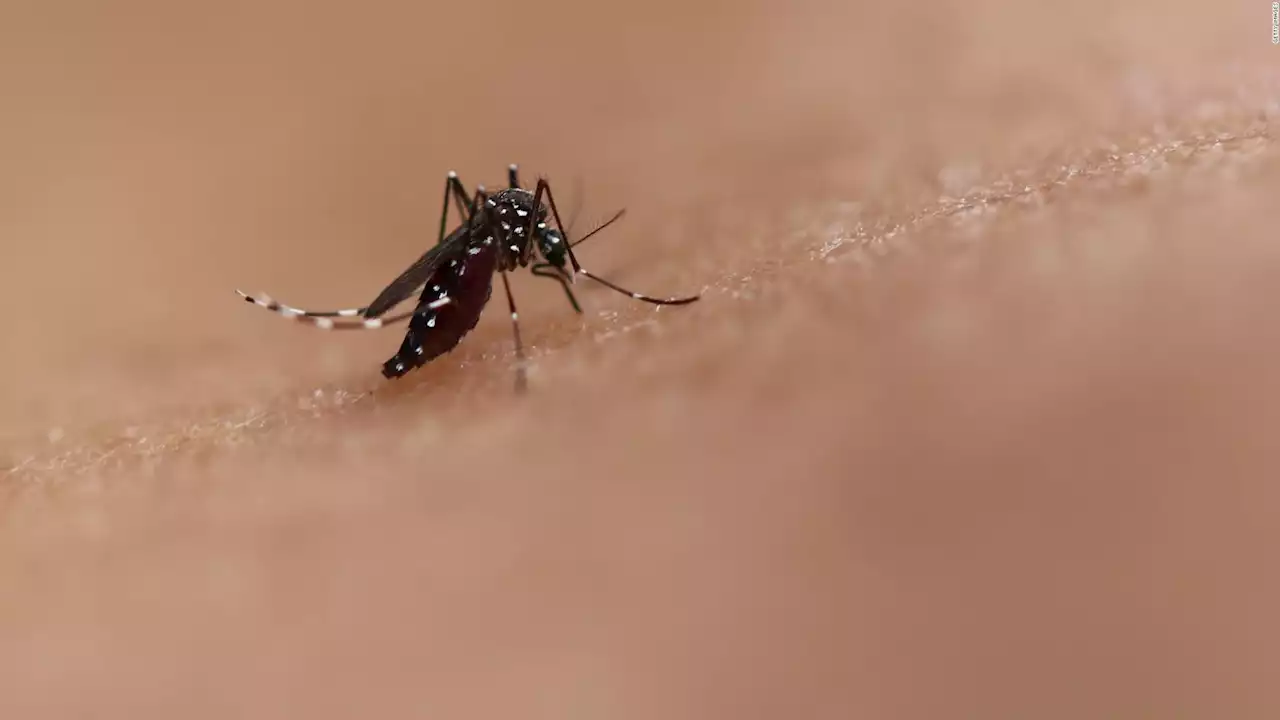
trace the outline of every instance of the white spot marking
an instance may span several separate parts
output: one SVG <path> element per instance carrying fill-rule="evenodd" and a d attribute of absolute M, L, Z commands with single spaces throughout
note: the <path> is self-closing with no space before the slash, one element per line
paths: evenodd
<path fill-rule="evenodd" d="M 511 227 L 509 223 L 503 222 L 501 224 L 504 231 L 510 231 Z"/>
<path fill-rule="evenodd" d="M 456 171 L 451 170 L 447 173 L 447 177 L 450 179 L 456 179 L 458 176 L 456 172 Z"/>
<path fill-rule="evenodd" d="M 436 323 L 436 317 L 432 316 L 434 317 L 429 318 L 426 324 L 428 328 L 429 327 L 435 327 Z"/>
<path fill-rule="evenodd" d="M 519 217 L 525 217 L 529 214 L 528 211 L 521 209 L 517 209 L 516 212 Z"/>
<path fill-rule="evenodd" d="M 329 330 L 334 327 L 334 323 L 332 319 L 328 318 L 315 318 L 315 325 L 319 328 L 325 330 Z"/>
<path fill-rule="evenodd" d="M 355 317 L 359 315 L 360 311 L 357 309 L 347 309 L 338 311 L 338 315 L 342 317 Z"/>
<path fill-rule="evenodd" d="M 383 320 L 380 318 L 375 318 L 371 319 L 365 320 L 363 324 L 366 329 L 377 329 L 383 327 Z"/>
<path fill-rule="evenodd" d="M 516 227 L 514 230 L 515 234 L 519 235 L 523 235 L 524 229 L 524 227 Z"/>

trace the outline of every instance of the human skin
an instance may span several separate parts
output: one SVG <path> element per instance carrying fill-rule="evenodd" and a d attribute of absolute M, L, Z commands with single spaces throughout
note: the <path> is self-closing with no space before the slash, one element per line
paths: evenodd
<path fill-rule="evenodd" d="M 126 0 L 107 10 L 70 2 L 1 10 L 0 297 L 9 313 L 0 378 L 0 717 L 938 718 L 1274 717 L 1277 585 L 1276 328 L 1279 85 L 1262 4 L 949 2 L 900 8 L 859 3 L 648 3 L 619 10 L 571 0 L 430 8 L 410 3 L 192 5 Z M 627 218 L 581 247 L 585 265 L 628 287 L 663 296 L 703 291 L 698 304 L 661 310 L 579 283 L 585 316 L 574 316 L 556 285 L 521 274 L 515 282 L 524 339 L 533 352 L 529 394 L 514 394 L 510 329 L 499 287 L 481 325 L 450 355 L 394 383 L 377 374 L 400 341 L 395 330 L 334 335 L 291 324 L 235 299 L 237 286 L 312 308 L 364 303 L 434 240 L 445 171 L 496 187 L 513 160 L 582 209 L 577 232 L 625 205 Z"/>

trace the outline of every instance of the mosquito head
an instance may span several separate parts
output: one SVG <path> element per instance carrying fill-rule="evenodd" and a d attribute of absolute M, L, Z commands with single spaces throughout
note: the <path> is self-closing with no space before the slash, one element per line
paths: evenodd
<path fill-rule="evenodd" d="M 567 270 L 567 252 L 568 244 L 560 231 L 549 227 L 539 228 L 536 236 L 539 253 L 547 263 L 562 270 Z"/>

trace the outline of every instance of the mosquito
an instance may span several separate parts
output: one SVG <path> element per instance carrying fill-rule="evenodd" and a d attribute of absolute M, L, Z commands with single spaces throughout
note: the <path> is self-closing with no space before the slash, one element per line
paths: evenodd
<path fill-rule="evenodd" d="M 569 242 L 548 181 L 540 177 L 533 192 L 521 186 L 517 164 L 508 167 L 508 187 L 489 195 L 482 185 L 471 196 L 454 171 L 447 173 L 438 241 L 364 307 L 327 311 L 310 311 L 286 305 L 264 294 L 252 296 L 237 289 L 240 298 L 283 316 L 324 329 L 378 329 L 407 320 L 410 324 L 397 353 L 383 363 L 382 374 L 389 379 L 399 378 L 450 351 L 475 327 L 492 294 L 493 274 L 501 276 L 511 318 L 517 362 L 516 391 L 527 388 L 526 363 L 515 302 L 507 274 L 529 266 L 533 275 L 558 281 L 576 313 L 583 313 L 572 288 L 579 275 L 640 301 L 656 305 L 685 305 L 700 299 L 700 295 L 662 299 L 631 291 L 583 268 L 572 249 L 622 218 L 624 209 L 576 241 Z M 451 200 L 464 218 L 462 224 L 446 235 Z M 386 314 L 420 291 L 415 309 L 392 315 Z M 549 227 L 548 214 L 554 219 L 555 227 Z"/>

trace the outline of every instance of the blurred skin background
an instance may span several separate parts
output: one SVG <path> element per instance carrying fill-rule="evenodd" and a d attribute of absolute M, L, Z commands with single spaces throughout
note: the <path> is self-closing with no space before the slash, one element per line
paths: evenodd
<path fill-rule="evenodd" d="M 1280 80 L 1267 3 L 772 2 L 526 3 L 50 1 L 0 6 L 0 300 L 8 310 L 0 366 L 0 717 L 892 718 L 1275 717 L 1276 628 L 1277 321 Z M 510 162 L 550 179 L 578 234 L 625 206 L 627 218 L 581 248 L 583 264 L 623 285 L 659 296 L 704 292 L 699 304 L 660 310 L 581 283 L 579 318 L 553 283 L 515 276 L 532 393 L 514 396 L 510 328 L 500 295 L 456 352 L 393 384 L 377 372 L 401 341 L 398 331 L 325 335 L 238 302 L 235 287 L 314 309 L 362 304 L 434 241 L 445 172 L 498 187 Z"/>

